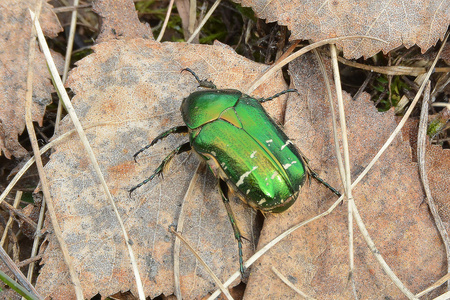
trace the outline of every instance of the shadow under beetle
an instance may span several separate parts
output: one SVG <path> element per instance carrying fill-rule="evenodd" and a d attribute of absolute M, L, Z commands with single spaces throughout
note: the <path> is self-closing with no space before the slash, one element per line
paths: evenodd
<path fill-rule="evenodd" d="M 182 70 L 190 72 L 201 86 L 209 89 L 194 92 L 184 99 L 181 105 L 181 112 L 185 125 L 174 127 L 160 134 L 149 144 L 134 154 L 134 160 L 141 153 L 169 135 L 175 133 L 189 133 L 189 142 L 183 143 L 167 155 L 151 176 L 129 190 L 130 194 L 135 190 L 153 179 L 156 175 L 161 175 L 165 167 L 175 155 L 192 150 L 199 154 L 205 161 L 217 179 L 220 194 L 224 204 L 238 244 L 240 270 L 242 277 L 244 272 L 242 249 L 242 237 L 229 203 L 229 189 L 233 191 L 248 205 L 263 212 L 279 213 L 288 209 L 296 200 L 300 190 L 309 174 L 340 197 L 340 193 L 323 180 L 308 166 L 307 161 L 282 130 L 265 111 L 261 104 L 289 92 L 298 92 L 294 89 L 288 89 L 268 98 L 256 99 L 237 90 L 229 89 L 219 89 L 210 81 L 202 80 L 191 70 L 187 68 Z"/>

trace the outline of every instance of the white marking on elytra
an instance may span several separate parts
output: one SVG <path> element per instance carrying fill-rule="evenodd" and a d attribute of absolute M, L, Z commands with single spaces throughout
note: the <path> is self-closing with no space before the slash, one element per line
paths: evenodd
<path fill-rule="evenodd" d="M 211 154 L 216 157 L 217 155 L 215 151 L 211 151 Z"/>
<path fill-rule="evenodd" d="M 291 166 L 296 163 L 298 162 L 296 161 L 292 161 L 292 163 L 288 164 L 284 164 L 283 167 L 286 171 L 290 166 Z"/>
<path fill-rule="evenodd" d="M 243 184 L 244 179 L 250 175 L 252 171 L 256 170 L 259 167 L 255 166 L 250 171 L 246 172 L 240 176 L 240 178 L 236 184 L 237 188 L 238 187 Z"/>
<path fill-rule="evenodd" d="M 271 177 L 272 181 L 278 174 L 278 172 L 276 171 L 275 170 Z"/>
<path fill-rule="evenodd" d="M 250 158 L 255 158 L 255 156 L 257 152 L 256 150 L 252 152 L 250 156 Z"/>
<path fill-rule="evenodd" d="M 250 191 L 249 188 L 246 192 L 246 195 L 248 195 Z"/>
<path fill-rule="evenodd" d="M 282 150 L 289 144 L 293 144 L 292 141 L 288 140 L 287 141 L 283 146 L 282 146 L 280 150 Z"/>
<path fill-rule="evenodd" d="M 272 142 L 274 141 L 271 139 L 267 140 L 266 139 L 266 143 L 270 145 L 271 141 Z"/>
<path fill-rule="evenodd" d="M 263 197 L 258 203 L 258 205 L 261 205 L 265 203 L 266 201 L 265 197 L 264 199 Z"/>
<path fill-rule="evenodd" d="M 221 165 L 223 168 L 225 166 L 225 162 L 222 162 Z"/>

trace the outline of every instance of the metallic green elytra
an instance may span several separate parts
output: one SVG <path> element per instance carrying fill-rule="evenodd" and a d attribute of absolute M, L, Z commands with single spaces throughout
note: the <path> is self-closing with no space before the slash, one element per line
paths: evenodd
<path fill-rule="evenodd" d="M 244 202 L 256 209 L 266 212 L 282 212 L 291 206 L 297 198 L 298 193 L 306 178 L 305 163 L 295 147 L 284 133 L 267 114 L 258 100 L 235 90 L 213 90 L 194 92 L 182 101 L 181 110 L 183 119 L 189 130 L 190 143 L 192 147 L 206 162 L 216 177 L 225 181 L 231 189 L 235 191 Z"/>
<path fill-rule="evenodd" d="M 307 175 L 311 175 L 335 193 L 340 196 L 338 192 L 317 176 L 308 166 L 303 156 L 282 130 L 265 111 L 261 103 L 295 90 L 287 90 L 265 99 L 256 99 L 237 90 L 227 89 L 216 89 L 215 85 L 208 81 L 200 80 L 192 70 L 184 69 L 192 74 L 201 86 L 209 89 L 194 92 L 184 99 L 181 105 L 181 112 L 185 125 L 172 128 L 160 134 L 148 145 L 137 152 L 134 157 L 160 140 L 173 133 L 189 133 L 189 142 L 182 144 L 170 153 L 150 177 L 131 189 L 130 193 L 150 181 L 157 175 L 162 174 L 163 169 L 174 156 L 180 153 L 193 150 L 203 158 L 219 182 L 218 186 L 238 243 L 241 275 L 244 271 L 242 255 L 242 237 L 229 203 L 228 190 L 232 190 L 248 205 L 263 212 L 280 213 L 289 208 L 296 200 L 300 190 L 306 179 Z"/>

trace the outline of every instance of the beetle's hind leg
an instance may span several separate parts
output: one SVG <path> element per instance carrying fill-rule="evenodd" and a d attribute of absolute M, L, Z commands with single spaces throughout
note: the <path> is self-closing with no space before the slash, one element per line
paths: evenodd
<path fill-rule="evenodd" d="M 341 193 L 328 184 L 328 183 L 319 177 L 317 173 L 310 169 L 309 172 L 310 175 L 314 178 L 320 183 L 326 187 L 339 197 L 341 196 Z"/>
<path fill-rule="evenodd" d="M 139 154 L 151 147 L 159 141 L 165 138 L 169 135 L 175 133 L 188 133 L 188 127 L 186 126 L 176 126 L 160 134 L 149 144 L 142 148 L 133 155 L 135 162 L 137 162 L 136 159 Z"/>
<path fill-rule="evenodd" d="M 162 174 L 162 173 L 164 169 L 174 157 L 175 156 L 181 153 L 186 152 L 191 150 L 191 146 L 189 142 L 188 142 L 179 146 L 175 149 L 167 156 L 164 158 L 162 162 L 157 168 L 152 175 L 140 183 L 129 190 L 130 197 L 133 191 L 139 188 L 149 182 L 153 179 L 158 175 Z"/>
<path fill-rule="evenodd" d="M 261 103 L 262 103 L 273 100 L 274 99 L 280 96 L 290 92 L 294 92 L 298 93 L 297 89 L 287 89 L 272 96 L 268 98 L 261 98 L 257 100 Z"/>
<path fill-rule="evenodd" d="M 329 184 L 321 178 L 318 175 L 309 165 L 308 160 L 303 156 L 305 155 L 301 154 L 305 167 L 306 165 L 307 170 L 306 170 L 308 175 L 309 175 L 315 179 L 320 183 L 326 187 L 339 197 L 341 196 L 341 193 L 334 188 Z"/>
<path fill-rule="evenodd" d="M 244 275 L 243 253 L 242 248 L 242 239 L 243 237 L 236 222 L 236 219 L 230 205 L 228 196 L 228 192 L 229 190 L 227 185 L 226 182 L 221 179 L 219 179 L 219 189 L 222 199 L 227 211 L 228 216 L 234 232 L 235 239 L 237 240 L 238 244 L 239 259 L 240 271 L 242 278 Z"/>
<path fill-rule="evenodd" d="M 203 87 L 211 89 L 217 89 L 215 85 L 210 81 L 206 80 L 201 80 L 195 73 L 195 72 L 188 68 L 184 68 L 186 69 L 181 70 L 181 72 L 186 71 L 190 72 L 195 78 L 199 84 L 199 87 Z"/>

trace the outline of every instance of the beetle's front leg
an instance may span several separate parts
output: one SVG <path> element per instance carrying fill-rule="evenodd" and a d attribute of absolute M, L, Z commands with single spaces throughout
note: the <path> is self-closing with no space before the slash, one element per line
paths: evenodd
<path fill-rule="evenodd" d="M 164 159 L 160 165 L 157 168 L 152 175 L 137 185 L 129 190 L 130 197 L 131 197 L 131 193 L 138 188 L 149 182 L 156 176 L 162 174 L 162 173 L 164 169 L 173 158 L 176 155 L 181 153 L 186 152 L 191 150 L 191 146 L 189 142 L 188 142 L 179 146 L 175 149 L 166 157 Z"/>
<path fill-rule="evenodd" d="M 227 211 L 228 216 L 234 232 L 235 239 L 237 240 L 238 244 L 239 259 L 240 271 L 242 278 L 244 275 L 243 255 L 242 246 L 242 236 L 238 226 L 236 222 L 236 219 L 229 203 L 228 192 L 229 190 L 227 185 L 226 182 L 221 179 L 219 179 L 219 191 Z"/>
<path fill-rule="evenodd" d="M 151 143 L 146 146 L 142 148 L 137 152 L 133 155 L 134 160 L 136 161 L 137 156 L 142 152 L 151 147 L 158 142 L 158 141 L 163 139 L 169 135 L 175 133 L 188 133 L 188 127 L 186 126 L 176 126 L 158 135 Z"/>

